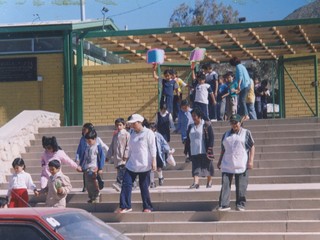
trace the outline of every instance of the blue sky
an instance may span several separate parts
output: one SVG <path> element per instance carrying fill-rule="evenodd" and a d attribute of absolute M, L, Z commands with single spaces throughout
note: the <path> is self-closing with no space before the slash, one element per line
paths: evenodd
<path fill-rule="evenodd" d="M 126 25 L 130 30 L 137 29 L 160 28 L 168 26 L 170 17 L 176 7 L 184 2 L 193 7 L 195 0 L 112 0 L 117 4 L 106 6 L 109 10 L 106 16 L 111 16 L 117 26 L 122 30 Z M 40 7 L 33 6 L 32 0 L 6 0 L 6 3 L 0 5 L 0 25 L 31 22 L 40 20 L 37 19 L 38 15 L 41 21 L 80 20 L 80 6 L 62 6 L 52 5 L 50 0 L 42 0 L 47 3 Z M 281 20 L 296 9 L 310 2 L 312 0 L 219 0 L 226 5 L 230 5 L 235 9 L 239 11 L 239 17 L 246 17 L 247 22 L 264 21 Z M 101 10 L 105 5 L 93 0 L 86 0 L 85 15 L 87 19 L 102 19 L 103 17 Z M 21 2 L 25 1 L 25 4 L 20 5 L 14 3 L 17 1 Z"/>

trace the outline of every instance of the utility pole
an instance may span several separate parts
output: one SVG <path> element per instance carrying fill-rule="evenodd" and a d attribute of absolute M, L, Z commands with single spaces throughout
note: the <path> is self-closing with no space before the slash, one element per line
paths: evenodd
<path fill-rule="evenodd" d="M 85 0 L 80 0 L 80 5 L 81 17 L 81 21 L 85 21 Z"/>

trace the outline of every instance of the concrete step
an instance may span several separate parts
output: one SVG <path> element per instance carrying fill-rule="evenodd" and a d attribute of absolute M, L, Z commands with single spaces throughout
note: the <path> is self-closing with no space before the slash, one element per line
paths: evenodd
<path fill-rule="evenodd" d="M 319 149 L 320 149 L 320 145 L 310 141 L 310 143 L 293 143 L 287 144 L 289 143 L 281 144 L 260 144 L 262 145 L 255 144 L 256 153 L 257 152 L 287 152 L 308 151 L 315 151 Z M 31 154 L 34 153 L 38 155 L 39 157 L 43 151 L 43 147 L 41 146 L 31 146 L 33 147 L 28 147 L 26 148 L 26 152 Z M 78 145 L 72 144 L 67 144 L 63 146 L 61 146 L 63 150 L 67 153 L 74 153 L 70 156 L 74 155 L 77 150 Z M 183 154 L 184 148 L 182 144 L 181 143 L 177 143 L 174 147 L 177 153 L 175 154 Z M 216 152 L 220 152 L 221 148 L 220 144 L 216 144 L 214 148 L 215 153 Z"/>
<path fill-rule="evenodd" d="M 212 221 L 214 222 L 173 222 L 167 223 L 163 222 L 151 223 L 140 222 L 128 223 L 108 223 L 113 227 L 119 231 L 126 234 L 131 233 L 142 233 L 146 232 L 161 233 L 200 233 L 207 232 L 205 233 L 226 232 L 272 232 L 284 233 L 287 232 L 316 232 L 320 233 L 320 227 L 319 229 L 320 220 L 288 221 L 280 221 L 248 221 L 236 222 L 229 221 L 231 222 Z"/>
<path fill-rule="evenodd" d="M 320 207 L 320 118 L 301 118 L 297 119 L 270 119 L 254 121 L 245 121 L 244 126 L 252 132 L 255 141 L 256 151 L 254 164 L 256 168 L 250 172 L 246 211 L 240 212 L 234 210 L 235 202 L 234 186 L 232 186 L 231 203 L 232 210 L 228 212 L 219 212 L 215 210 L 218 202 L 221 185 L 221 172 L 216 169 L 212 188 L 205 188 L 206 178 L 200 178 L 200 189 L 187 189 L 193 182 L 191 175 L 191 163 L 185 163 L 183 148 L 179 134 L 172 134 L 170 146 L 176 148 L 175 159 L 177 163 L 176 167 L 169 166 L 164 170 L 165 184 L 149 190 L 155 211 L 149 214 L 142 213 L 142 205 L 139 187 L 132 192 L 132 202 L 133 212 L 125 214 L 117 214 L 113 211 L 119 207 L 119 193 L 110 187 L 115 180 L 116 174 L 113 164 L 106 163 L 104 175 L 105 187 L 101 192 L 101 203 L 95 204 L 87 204 L 88 197 L 86 193 L 79 192 L 83 187 L 82 174 L 67 166 L 63 166 L 63 172 L 70 177 L 74 189 L 67 197 L 67 206 L 85 209 L 116 228 L 132 239 L 142 240 L 173 239 L 192 240 L 196 239 L 225 240 L 243 239 L 274 240 L 309 240 L 320 239 Z M 41 140 L 42 136 L 56 136 L 59 144 L 71 158 L 73 158 L 81 136 L 81 126 L 44 129 L 40 129 L 30 146 L 22 156 L 26 160 L 27 172 L 31 173 L 34 180 L 39 186 L 40 170 L 40 157 L 43 151 Z M 230 129 L 229 122 L 213 122 L 215 137 L 215 167 L 219 156 L 222 133 Z M 114 130 L 114 126 L 96 126 L 98 136 L 102 138 L 105 143 L 110 144 Z M 33 206 L 44 206 L 44 196 L 36 198 L 30 194 L 30 201 Z M 5 189 L 6 185 L 2 185 L 0 189 Z"/>
<path fill-rule="evenodd" d="M 277 176 L 250 176 L 250 184 L 278 184 L 301 183 L 315 183 L 320 182 L 320 174 L 315 175 L 303 175 L 295 176 L 297 175 Z M 187 189 L 193 182 L 193 180 L 190 173 L 190 178 L 185 178 L 165 179 L 164 186 L 169 187 L 183 187 Z M 73 180 L 71 185 L 75 188 L 83 188 L 83 180 Z M 212 177 L 212 181 L 214 185 L 219 185 L 221 182 L 221 177 Z M 111 187 L 115 180 L 111 180 L 105 179 L 105 187 Z M 33 180 L 36 186 L 40 186 L 40 173 L 38 178 L 35 176 Z M 202 178 L 200 180 L 200 188 L 205 188 L 206 184 L 206 179 Z M 1 183 L 1 189 L 7 189 L 8 185 L 7 183 Z M 157 188 L 162 189 L 158 185 Z"/>
<path fill-rule="evenodd" d="M 258 131 L 252 131 L 253 137 L 258 139 L 267 138 L 267 139 L 272 138 L 297 138 L 298 136 L 303 137 L 309 137 L 307 136 L 315 137 L 319 137 L 320 135 L 320 130 L 316 129 L 312 128 L 314 129 L 304 130 L 294 130 L 284 129 L 280 130 Z M 73 134 L 73 135 L 67 132 L 57 132 L 53 135 L 57 138 L 57 140 L 60 145 L 60 139 L 71 138 L 78 138 L 79 141 L 81 137 L 81 135 L 77 134 Z M 112 131 L 108 132 L 102 131 L 104 132 L 98 132 L 98 136 L 102 139 L 107 143 L 110 143 L 112 139 L 113 133 Z M 219 132 L 215 130 L 214 129 L 215 139 L 219 141 L 222 137 L 222 136 L 225 131 Z M 42 139 L 42 136 L 53 136 L 49 134 L 36 134 L 35 137 L 35 141 L 36 143 Z M 171 134 L 172 140 L 173 141 L 181 141 L 181 136 L 178 134 Z M 230 129 L 230 127 L 227 129 L 223 129 L 226 130 Z M 251 130 L 250 127 L 249 130 Z"/>
<path fill-rule="evenodd" d="M 320 144 L 320 137 L 312 137 L 309 136 L 305 137 L 300 137 L 292 138 L 294 137 L 286 138 L 268 138 L 270 139 L 262 138 L 254 138 L 256 146 L 275 145 L 279 145 L 284 143 L 287 145 L 291 144 L 295 145 L 306 144 Z M 79 143 L 79 138 L 69 138 L 65 139 L 59 139 L 59 145 L 65 150 L 69 148 L 75 152 Z M 37 152 L 41 153 L 43 150 L 41 140 L 31 140 L 31 147 L 26 147 L 26 152 Z M 176 140 L 171 140 L 170 145 L 171 148 L 175 148 L 178 151 L 180 148 L 182 153 L 184 147 L 180 139 Z M 216 135 L 215 144 L 216 147 L 220 148 L 221 142 Z M 111 143 L 111 138 L 101 139 L 109 146 Z"/>
<path fill-rule="evenodd" d="M 313 207 L 316 209 L 320 199 L 320 188 L 318 184 L 287 184 L 265 185 L 255 185 L 253 184 L 248 187 L 247 197 L 248 201 L 247 209 L 268 209 L 273 206 L 276 209 L 295 209 L 296 206 L 299 209 L 309 209 Z M 150 190 L 151 197 L 154 204 L 159 203 L 158 208 L 159 210 L 164 211 L 164 204 L 172 204 L 177 205 L 182 204 L 175 211 L 182 207 L 184 211 L 186 206 L 191 205 L 191 208 L 198 207 L 201 205 L 205 206 L 209 204 L 212 208 L 210 210 L 214 209 L 213 205 L 216 205 L 219 197 L 220 185 L 215 185 L 212 189 L 201 188 L 196 190 L 192 190 L 180 187 L 181 188 L 173 187 L 175 188 L 163 187 Z M 101 204 L 105 203 L 106 204 L 114 205 L 116 209 L 119 199 L 119 193 L 110 188 L 104 188 L 101 192 Z M 74 189 L 67 197 L 68 204 L 69 203 L 89 205 L 85 202 L 88 198 L 87 193 L 80 192 L 80 188 Z M 141 210 L 141 198 L 139 188 L 138 188 L 132 192 L 132 201 L 138 204 L 135 209 L 135 211 Z M 43 198 L 34 197 L 31 193 L 30 198 L 30 202 L 40 202 L 45 200 Z M 231 206 L 234 206 L 234 201 L 235 195 L 234 188 L 232 185 L 232 191 L 231 198 L 232 202 Z M 199 202 L 199 206 L 193 206 L 195 202 Z"/>
<path fill-rule="evenodd" d="M 250 171 L 250 176 L 266 176 L 299 175 L 318 175 L 320 172 L 320 166 L 314 166 L 316 167 L 302 168 L 304 169 L 298 168 L 259 168 L 253 170 L 255 171 Z M 164 170 L 163 173 L 166 180 L 180 178 L 191 178 L 191 169 L 187 169 L 185 170 Z M 63 165 L 63 172 L 72 180 L 82 180 L 82 173 L 77 172 L 73 169 L 69 167 L 65 168 Z M 105 180 L 112 180 L 116 179 L 116 174 L 117 174 L 115 170 L 111 171 L 105 172 L 102 175 Z M 42 167 L 35 168 L 35 167 L 31 169 L 33 170 L 37 169 L 39 171 L 33 172 L 29 171 L 32 177 L 33 178 L 39 176 Z M 221 174 L 220 170 L 215 169 L 215 176 L 219 177 Z"/>
<path fill-rule="evenodd" d="M 261 199 L 248 199 L 246 209 L 254 211 L 255 210 L 263 210 L 306 209 L 317 209 L 320 203 L 320 198 L 316 199 L 307 199 L 303 198 L 301 199 L 267 199 L 269 200 Z M 155 212 L 170 211 L 174 212 L 177 211 L 216 211 L 218 204 L 218 199 L 214 200 L 207 201 L 203 200 L 193 200 L 174 202 L 172 201 L 168 202 L 158 201 L 152 200 L 153 207 Z M 90 212 L 108 212 L 113 213 L 119 206 L 119 201 L 110 202 L 106 202 L 101 194 L 101 203 L 89 204 L 85 201 L 81 202 L 76 202 L 70 201 L 67 203 L 67 207 L 76 208 L 80 208 L 86 210 Z M 132 207 L 134 212 L 142 212 L 142 204 L 141 200 L 139 201 L 132 201 Z M 30 202 L 33 206 L 40 207 L 44 206 L 44 201 L 35 201 Z M 232 209 L 231 211 L 235 211 L 235 201 L 231 201 L 230 205 Z M 87 200 L 89 199 L 87 196 Z"/>
<path fill-rule="evenodd" d="M 295 168 L 289 168 L 257 169 L 249 172 L 250 176 L 250 184 L 263 184 L 270 183 L 268 184 L 283 183 L 299 183 L 308 182 L 310 183 L 320 181 L 320 167 L 316 167 L 304 168 L 303 169 Z M 183 186 L 187 187 L 192 184 L 191 169 L 189 166 L 189 170 L 187 169 L 182 171 L 180 170 L 164 170 L 163 174 L 164 174 L 165 181 L 164 186 Z M 82 187 L 82 173 L 78 173 L 72 168 L 68 166 L 62 166 L 63 172 L 71 179 L 73 187 Z M 111 187 L 114 182 L 116 178 L 116 174 L 113 167 L 113 172 L 104 172 L 102 175 L 105 182 L 105 187 Z M 29 173 L 30 173 L 35 184 L 39 185 L 40 174 L 41 172 L 41 167 L 39 166 L 37 167 L 31 167 Z M 212 179 L 214 184 L 216 185 L 220 184 L 221 178 L 220 171 L 215 168 L 215 175 Z M 200 185 L 206 185 L 206 178 L 200 178 Z M 3 183 L 2 187 L 6 187 L 8 183 Z M 158 182 L 157 175 L 156 173 L 155 177 L 156 183 Z M 9 179 L 10 175 L 6 177 Z"/>
<path fill-rule="evenodd" d="M 264 148 L 265 152 L 259 152 L 259 150 L 256 151 L 255 156 L 255 160 L 261 160 L 261 159 L 265 160 L 288 159 L 300 159 L 304 158 L 309 159 L 319 159 L 320 157 L 320 151 L 317 150 L 319 149 L 314 149 L 315 147 L 311 145 L 308 147 L 311 149 L 305 150 L 295 151 L 296 148 L 291 149 L 293 148 L 288 147 L 289 151 L 285 151 L 285 149 L 283 148 L 277 148 L 275 149 L 279 151 L 272 152 L 272 148 L 268 147 Z M 29 160 L 39 160 L 40 162 L 41 153 L 33 152 L 35 153 L 23 153 L 21 154 L 24 159 Z M 174 156 L 177 162 L 178 161 L 185 161 L 185 155 L 182 153 L 175 153 Z M 76 150 L 68 152 L 65 153 L 72 159 L 74 159 Z M 215 147 L 215 159 L 219 159 L 220 148 Z"/>
<path fill-rule="evenodd" d="M 124 234 L 133 240 L 164 240 L 162 239 L 171 240 L 192 240 L 196 239 L 207 240 L 249 240 L 247 239 L 254 240 L 302 240 L 300 239 L 307 240 L 320 240 L 320 233 L 316 232 L 285 232 L 281 233 L 275 232 L 276 233 L 270 232 L 251 233 L 237 232 L 231 233 L 227 232 L 217 233 L 209 233 L 205 231 L 200 234 L 198 233 L 132 233 Z"/>
<path fill-rule="evenodd" d="M 267 168 L 265 169 L 286 169 L 288 165 L 291 168 L 299 168 L 309 166 L 308 169 L 313 167 L 318 168 L 320 165 L 320 159 L 288 159 L 286 160 L 256 160 L 254 163 L 254 170 L 251 174 L 255 175 L 257 171 L 256 170 Z M 164 169 L 165 172 L 171 173 L 175 172 L 177 174 L 184 170 L 191 172 L 191 163 L 184 163 L 184 157 L 181 159 L 176 159 L 177 163 L 175 167 L 168 165 Z M 29 173 L 40 173 L 41 169 L 40 162 L 37 158 L 37 160 L 28 160 L 27 164 Z M 113 164 L 105 163 L 105 170 L 107 177 L 110 176 L 111 180 L 115 174 L 115 169 Z M 66 174 L 70 173 L 74 173 L 74 169 L 66 165 L 63 165 L 63 170 Z"/>
<path fill-rule="evenodd" d="M 318 118 L 297 118 L 293 119 L 263 119 L 256 121 L 248 121 L 244 122 L 243 126 L 247 128 L 251 127 L 253 128 L 257 127 L 261 128 L 265 128 L 267 130 L 277 128 L 282 128 L 286 126 L 291 126 L 291 129 L 296 129 L 311 128 L 315 126 L 319 126 L 320 122 Z M 39 129 L 39 134 L 48 133 L 64 132 L 77 133 L 81 133 L 82 126 L 73 126 L 71 127 L 63 127 L 47 128 L 43 128 Z M 219 129 L 226 129 L 230 128 L 229 121 L 219 121 L 217 122 L 212 122 L 213 127 Z M 107 131 L 113 131 L 115 126 L 109 125 L 98 125 L 94 127 L 98 132 Z"/>
<path fill-rule="evenodd" d="M 320 213 L 318 208 L 313 209 L 283 209 L 261 210 L 247 210 L 243 212 L 235 211 L 224 212 L 212 211 L 170 211 L 152 212 L 149 214 L 134 211 L 127 214 L 118 214 L 106 212 L 93 212 L 94 215 L 99 218 L 103 221 L 108 223 L 127 222 L 139 221 L 140 222 L 187 222 L 209 222 L 218 221 L 223 222 L 234 221 L 260 221 L 262 216 L 264 216 L 264 221 L 275 221 L 279 220 L 284 221 L 289 220 L 293 221 L 306 220 L 319 220 L 319 215 Z"/>

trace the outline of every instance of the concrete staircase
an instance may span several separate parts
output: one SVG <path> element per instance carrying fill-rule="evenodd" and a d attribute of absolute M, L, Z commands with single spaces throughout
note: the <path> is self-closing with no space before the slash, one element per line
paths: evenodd
<path fill-rule="evenodd" d="M 217 212 L 215 208 L 219 197 L 221 174 L 217 169 L 213 181 L 214 187 L 210 189 L 205 189 L 205 179 L 201 179 L 200 189 L 190 191 L 188 187 L 192 184 L 191 169 L 191 163 L 186 163 L 179 135 L 173 135 L 170 145 L 176 149 L 175 158 L 177 162 L 177 167 L 169 167 L 164 171 L 165 185 L 151 190 L 151 196 L 155 211 L 151 213 L 142 213 L 142 207 L 139 189 L 134 190 L 132 199 L 133 205 L 133 212 L 124 214 L 116 214 L 112 212 L 118 208 L 119 198 L 119 193 L 112 189 L 111 185 L 115 180 L 116 173 L 112 164 L 106 164 L 106 169 L 104 173 L 105 185 L 101 195 L 101 204 L 87 204 L 87 193 L 80 192 L 82 185 L 82 174 L 76 172 L 67 166 L 63 166 L 64 173 L 70 177 L 73 187 L 73 191 L 68 197 L 68 207 L 74 207 L 86 209 L 129 237 L 136 240 L 149 239 L 181 239 L 185 240 L 198 239 L 209 240 L 252 239 L 293 240 L 302 239 L 307 240 L 320 239 L 320 118 L 305 118 L 304 119 L 268 120 L 251 121 L 245 122 L 245 127 L 251 130 L 255 141 L 256 151 L 254 169 L 250 171 L 249 186 L 247 196 L 248 202 L 245 212 L 234 211 L 234 201 L 232 201 L 232 210 L 228 212 Z M 39 187 L 40 169 L 40 156 L 43 149 L 41 143 L 42 136 L 56 136 L 61 147 L 73 158 L 80 138 L 81 127 L 62 127 L 60 128 L 41 129 L 32 145 L 23 156 L 27 166 L 27 172 L 31 173 L 34 181 Z M 220 147 L 220 141 L 223 133 L 231 126 L 226 122 L 214 122 L 215 142 L 215 165 L 219 157 Z M 98 134 L 107 144 L 110 144 L 114 128 L 110 126 L 96 126 Z M 31 197 L 32 206 L 42 206 L 44 199 Z M 3 184 L 2 189 L 6 189 L 7 185 Z M 232 200 L 236 197 L 233 193 Z"/>

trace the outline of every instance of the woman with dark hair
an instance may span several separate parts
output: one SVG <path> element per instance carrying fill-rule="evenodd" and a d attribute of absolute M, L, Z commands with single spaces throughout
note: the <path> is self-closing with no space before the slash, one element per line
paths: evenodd
<path fill-rule="evenodd" d="M 192 175 L 194 179 L 193 183 L 190 187 L 190 189 L 199 189 L 199 177 L 207 177 L 207 183 L 206 187 L 211 189 L 212 185 L 211 179 L 214 173 L 213 158 L 214 133 L 210 121 L 203 121 L 203 114 L 201 110 L 195 107 L 191 112 L 194 123 L 190 124 L 187 131 L 187 136 L 184 153 L 189 155 L 192 165 Z"/>
<path fill-rule="evenodd" d="M 48 164 L 51 160 L 55 159 L 74 168 L 75 169 L 79 172 L 81 172 L 81 167 L 76 164 L 59 146 L 57 142 L 56 137 L 49 137 L 43 136 L 42 139 L 42 145 L 45 150 L 43 153 L 41 157 L 41 165 L 42 167 L 40 183 L 41 181 L 41 189 L 45 188 L 47 185 L 50 174 L 51 175 L 49 171 Z"/>
<path fill-rule="evenodd" d="M 238 82 L 238 89 L 239 93 L 238 106 L 239 106 L 238 110 L 238 114 L 241 115 L 244 120 L 248 120 L 249 116 L 247 107 L 246 102 L 247 96 L 250 88 L 251 82 L 249 74 L 246 68 L 241 62 L 239 58 L 235 57 L 234 57 L 229 60 L 230 65 L 235 66 L 236 68 L 235 78 L 234 81 Z"/>

